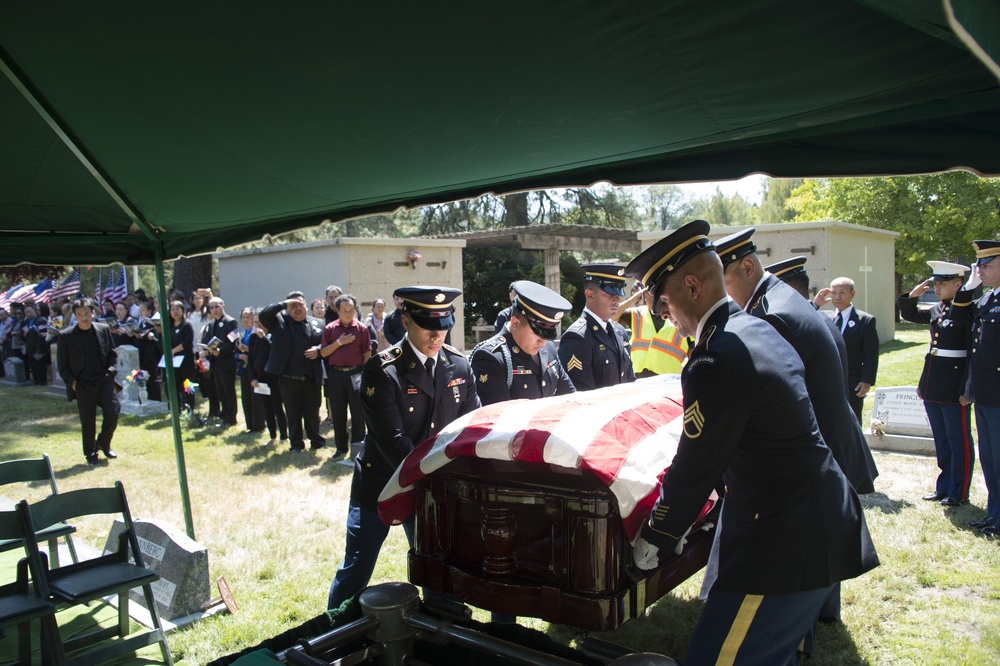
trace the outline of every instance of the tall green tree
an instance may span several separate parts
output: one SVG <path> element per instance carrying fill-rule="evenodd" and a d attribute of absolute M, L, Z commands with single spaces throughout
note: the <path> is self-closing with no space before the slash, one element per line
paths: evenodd
<path fill-rule="evenodd" d="M 758 212 L 757 221 L 762 224 L 775 224 L 788 222 L 796 218 L 798 211 L 787 203 L 793 191 L 803 184 L 804 179 L 776 179 L 768 178 L 764 180 L 762 202 Z"/>
<path fill-rule="evenodd" d="M 830 219 L 899 232 L 896 247 L 896 270 L 900 279 L 897 289 L 927 275 L 927 260 L 944 260 L 967 264 L 974 260 L 973 239 L 997 239 L 1000 228 L 1000 179 L 981 178 L 964 170 L 917 176 L 807 180 L 793 192 L 787 204 L 797 210 L 796 221 Z"/>
<path fill-rule="evenodd" d="M 710 199 L 698 201 L 693 214 L 708 221 L 713 227 L 724 226 L 745 225 L 754 223 L 756 219 L 756 208 L 746 201 L 743 197 L 738 194 L 727 196 L 718 187 Z"/>

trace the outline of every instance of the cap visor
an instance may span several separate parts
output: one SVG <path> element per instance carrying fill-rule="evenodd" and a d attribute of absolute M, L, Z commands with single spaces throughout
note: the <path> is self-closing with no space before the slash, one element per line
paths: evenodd
<path fill-rule="evenodd" d="M 544 327 L 537 322 L 529 319 L 528 321 L 530 329 L 538 336 L 546 340 L 551 340 L 555 339 L 557 331 L 556 326 Z"/>
<path fill-rule="evenodd" d="M 600 286 L 602 290 L 611 295 L 624 296 L 625 294 L 624 286 L 616 286 L 601 284 Z"/>
<path fill-rule="evenodd" d="M 449 330 L 454 326 L 455 322 L 454 316 L 450 315 L 443 317 L 430 317 L 409 313 L 408 315 L 413 322 L 420 327 L 426 330 Z"/>
<path fill-rule="evenodd" d="M 984 257 L 977 259 L 975 266 L 979 266 L 987 264 L 994 260 L 997 256 L 990 256 L 988 257 Z"/>

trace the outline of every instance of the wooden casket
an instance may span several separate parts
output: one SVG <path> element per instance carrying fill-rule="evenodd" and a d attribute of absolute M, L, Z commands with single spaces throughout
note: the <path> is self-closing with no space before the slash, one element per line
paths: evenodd
<path fill-rule="evenodd" d="M 505 614 L 534 617 L 587 630 L 612 630 L 635 616 L 704 566 L 711 546 L 716 508 L 711 498 L 692 529 L 681 555 L 660 556 L 657 568 L 643 571 L 633 563 L 632 544 L 658 495 L 659 482 L 675 452 L 684 414 L 678 380 L 659 378 L 616 387 L 541 400 L 498 403 L 466 415 L 417 448 L 401 466 L 380 497 L 380 515 L 389 524 L 415 514 L 415 544 L 409 555 L 409 582 L 435 592 L 451 595 L 473 606 Z"/>

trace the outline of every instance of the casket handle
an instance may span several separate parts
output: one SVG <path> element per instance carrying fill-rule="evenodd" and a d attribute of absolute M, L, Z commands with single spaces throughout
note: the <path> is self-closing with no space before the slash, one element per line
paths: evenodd
<path fill-rule="evenodd" d="M 565 558 L 567 549 L 564 540 L 564 529 L 565 507 L 563 500 L 556 497 L 546 497 L 544 510 L 549 523 L 550 533 L 550 551 L 549 560 L 551 573 L 555 576 L 560 578 L 565 574 L 566 566 Z"/>

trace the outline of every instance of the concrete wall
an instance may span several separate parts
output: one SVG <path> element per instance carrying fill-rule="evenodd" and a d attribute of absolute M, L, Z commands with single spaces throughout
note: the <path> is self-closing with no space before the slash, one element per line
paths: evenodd
<path fill-rule="evenodd" d="M 806 264 L 813 296 L 821 288 L 828 286 L 832 279 L 843 276 L 853 279 L 856 287 L 855 306 L 875 316 L 880 341 L 893 340 L 895 327 L 894 246 L 898 233 L 834 221 L 812 222 L 757 226 L 753 237 L 764 266 L 799 255 L 809 257 Z M 667 234 L 666 232 L 642 232 L 638 234 L 643 250 Z M 715 241 L 747 227 L 714 227 L 709 236 Z M 872 268 L 867 273 L 862 267 Z"/>
<path fill-rule="evenodd" d="M 247 306 L 261 307 L 285 298 L 289 291 L 301 289 L 309 300 L 323 296 L 328 285 L 335 284 L 358 298 L 362 316 L 368 313 L 375 298 L 383 298 L 387 304 L 387 313 L 393 310 L 392 293 L 397 287 L 421 284 L 463 288 L 462 256 L 465 240 L 425 239 L 344 238 L 289 246 L 218 253 L 220 290 L 229 314 L 237 316 L 241 308 Z M 464 331 L 463 300 L 456 301 L 456 331 Z M 406 259 L 409 249 L 420 251 L 422 258 L 413 267 Z M 462 335 L 452 335 L 453 345 L 462 348 Z"/>

